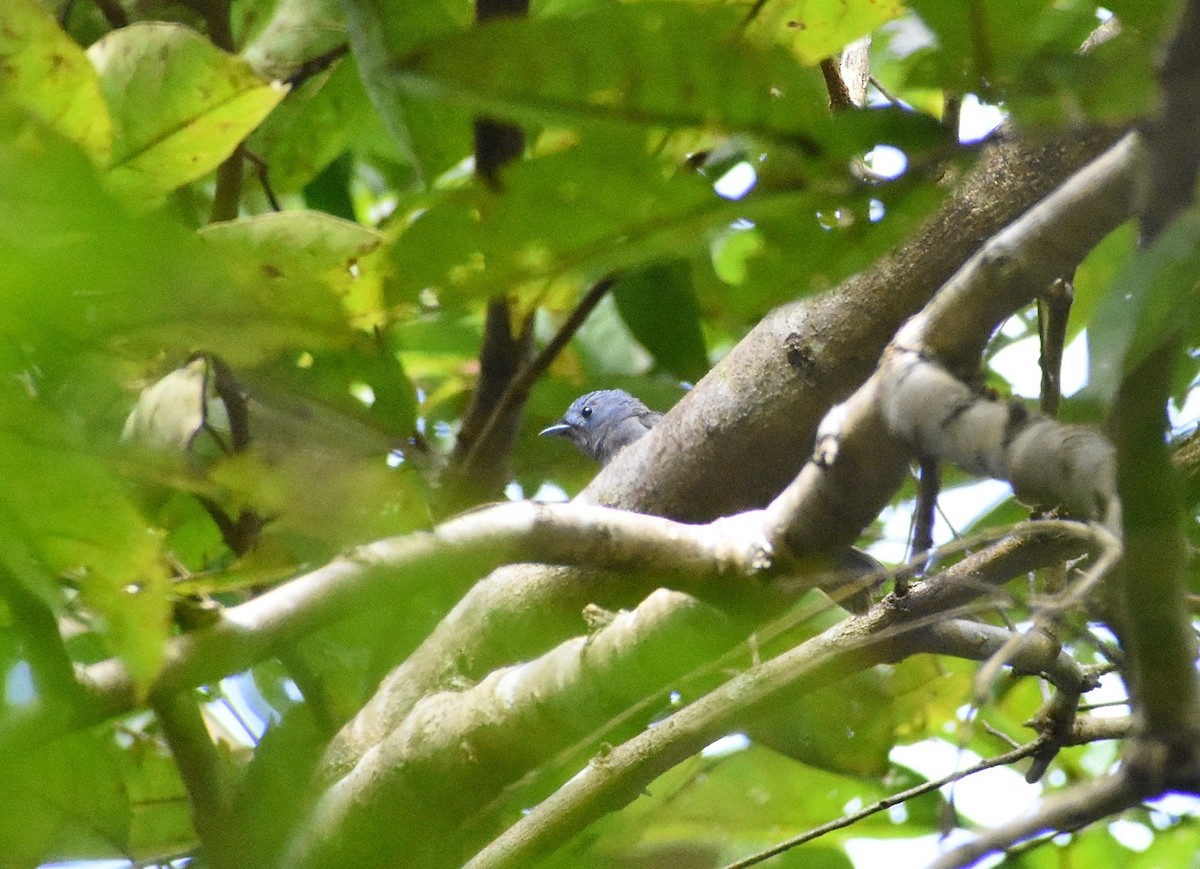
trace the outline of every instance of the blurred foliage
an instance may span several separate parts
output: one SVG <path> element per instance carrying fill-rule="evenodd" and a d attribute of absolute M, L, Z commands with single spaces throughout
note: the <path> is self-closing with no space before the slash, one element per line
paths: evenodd
<path fill-rule="evenodd" d="M 1098 22 L 1096 6 L 1077 0 L 963 4 L 866 0 L 635 2 L 537 0 L 529 15 L 474 28 L 468 0 L 235 0 L 230 4 L 5 0 L 0 5 L 0 528 L 0 759 L 0 865 L 111 855 L 146 859 L 191 853 L 197 845 L 181 777 L 154 718 L 142 712 L 20 752 L 3 743 L 6 727 L 34 707 L 71 703 L 31 662 L 36 648 L 58 644 L 77 665 L 119 656 L 144 692 L 162 668 L 166 641 L 203 613 L 196 600 L 232 604 L 358 543 L 430 526 L 439 512 L 437 480 L 477 375 L 485 301 L 502 294 L 546 342 L 594 281 L 616 272 L 617 284 L 531 394 L 512 462 L 513 480 L 530 496 L 547 484 L 574 493 L 595 470 L 562 443 L 533 436 L 589 388 L 623 386 L 664 410 L 776 304 L 832 287 L 894 246 L 940 204 L 944 177 L 972 159 L 941 126 L 943 102 L 971 95 L 1003 109 L 1025 131 L 1137 120 L 1153 105 L 1152 57 L 1174 4 L 1141 0 L 1105 4 L 1124 24 L 1119 35 L 1083 54 L 1077 50 Z M 971 726 L 974 666 L 957 661 L 912 660 L 866 672 L 800 703 L 788 757 L 761 746 L 693 760 L 661 777 L 647 796 L 580 835 L 555 858 L 562 865 L 710 865 L 740 857 L 922 780 L 888 758 L 892 747 L 938 737 L 988 755 L 1019 739 L 1042 699 L 1034 680 L 1003 680 Z M 204 689 L 204 714 L 235 785 L 236 839 L 248 854 L 277 856 L 329 732 L 359 708 L 382 676 L 452 604 L 464 577 L 433 575 L 420 595 L 323 630 L 255 667 L 245 679 Z M 1113 234 L 1079 269 L 1071 335 L 1091 326 L 1093 381 L 1103 387 L 1168 324 L 1195 342 L 1195 284 L 1195 215 L 1134 258 L 1131 229 Z M 949 809 L 936 791 L 787 855 L 775 865 L 847 867 L 846 838 L 918 836 L 939 832 Z M 1194 822 L 1153 818 L 1152 845 L 1134 855 L 1097 827 L 1056 846 L 1078 865 L 1184 865 L 1197 850 Z M 873 107 L 830 114 L 818 60 L 871 33 Z M 471 116 L 479 113 L 521 125 L 530 147 L 492 189 L 473 180 Z M 244 143 L 247 161 L 237 220 L 209 225 L 218 168 Z M 881 144 L 900 150 L 907 169 L 894 180 L 864 173 L 862 158 Z M 1063 761 L 1072 776 L 1097 775 L 1114 758 L 1080 750 Z M 67 639 L 16 616 L 29 599 L 63 625 Z M 1008 500 L 975 524 L 1002 528 L 1025 514 Z M 494 812 L 515 817 L 538 794 L 523 791 Z M 1180 370 L 1180 399 L 1197 381 L 1196 355 Z M 1058 861 L 1044 849 L 1013 859 L 1029 866 Z M 1075 649 L 1086 655 L 1092 637 L 1076 625 Z"/>

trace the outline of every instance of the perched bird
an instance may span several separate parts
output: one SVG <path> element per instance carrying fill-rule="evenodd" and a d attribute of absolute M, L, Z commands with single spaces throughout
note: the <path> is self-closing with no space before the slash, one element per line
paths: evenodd
<path fill-rule="evenodd" d="M 623 448 L 642 437 L 662 418 L 663 414 L 649 409 L 637 398 L 622 390 L 610 389 L 590 392 L 576 399 L 570 406 L 560 421 L 542 430 L 539 434 L 566 437 L 603 467 Z M 829 582 L 821 584 L 840 604 L 855 613 L 866 613 L 872 602 L 872 589 L 886 578 L 887 569 L 871 555 L 850 547 L 834 557 Z"/>
<path fill-rule="evenodd" d="M 609 389 L 590 392 L 576 399 L 570 406 L 560 421 L 542 430 L 539 434 L 565 437 L 603 466 L 624 447 L 642 437 L 662 418 L 663 414 L 649 409 L 637 398 L 622 390 Z"/>

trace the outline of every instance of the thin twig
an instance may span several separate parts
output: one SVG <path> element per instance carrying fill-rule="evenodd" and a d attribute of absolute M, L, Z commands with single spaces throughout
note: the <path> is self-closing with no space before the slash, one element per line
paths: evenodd
<path fill-rule="evenodd" d="M 290 76 L 285 80 L 294 90 L 312 77 L 324 71 L 350 52 L 350 46 L 348 42 L 344 42 L 321 54 L 302 62 Z"/>
<path fill-rule="evenodd" d="M 980 762 L 966 769 L 955 772 L 940 779 L 929 781 L 881 800 L 859 811 L 831 821 L 756 854 L 726 865 L 723 869 L 744 869 L 836 830 L 842 829 L 889 808 L 961 780 L 980 771 L 1010 764 L 1028 757 L 1036 752 L 1043 740 L 1039 738 L 1004 754 Z"/>
<path fill-rule="evenodd" d="M 269 167 L 265 159 L 246 148 L 243 153 L 253 169 L 261 187 L 273 211 L 280 212 L 282 208 L 277 198 L 269 179 Z"/>
<path fill-rule="evenodd" d="M 1058 279 L 1039 296 L 1037 308 L 1041 349 L 1040 367 L 1041 371 L 1041 411 L 1048 416 L 1056 418 L 1061 398 L 1061 368 L 1069 315 L 1074 297 L 1072 279 Z"/>

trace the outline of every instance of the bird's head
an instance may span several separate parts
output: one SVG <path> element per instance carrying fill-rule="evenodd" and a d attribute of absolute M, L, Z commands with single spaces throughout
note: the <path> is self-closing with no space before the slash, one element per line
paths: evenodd
<path fill-rule="evenodd" d="M 539 434 L 564 437 L 570 440 L 584 452 L 603 464 L 621 448 L 644 434 L 661 415 L 650 410 L 638 399 L 623 390 L 610 389 L 590 392 L 576 399 L 570 406 L 560 421 L 542 430 Z"/>

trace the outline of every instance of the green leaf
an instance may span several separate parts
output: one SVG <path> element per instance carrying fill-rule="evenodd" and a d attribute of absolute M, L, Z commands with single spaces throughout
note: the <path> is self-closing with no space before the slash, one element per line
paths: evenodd
<path fill-rule="evenodd" d="M 343 0 L 353 53 L 359 65 L 365 87 L 384 124 L 407 159 L 415 166 L 419 185 L 426 185 L 448 167 L 471 154 L 471 133 L 468 115 L 411 103 L 397 85 L 391 69 L 393 63 L 425 39 L 467 28 L 471 21 L 471 5 L 455 0 L 432 0 L 414 3 L 409 0 Z"/>
<path fill-rule="evenodd" d="M 722 865 L 843 815 L 850 800 L 873 801 L 887 795 L 878 782 L 858 780 L 819 771 L 754 745 L 748 749 L 712 758 L 695 757 L 657 778 L 648 789 L 648 794 L 593 825 L 588 835 L 578 837 L 561 855 L 562 861 L 553 865 L 611 865 L 635 855 L 651 858 L 658 853 L 666 855 L 666 862 L 652 861 L 652 865 L 671 865 L 672 849 L 686 843 L 705 856 L 701 865 Z M 819 845 L 800 850 L 797 866 L 850 866 L 849 859 L 828 842 L 840 839 L 836 832 Z M 852 827 L 850 833 L 859 836 L 891 830 L 893 824 L 881 814 Z"/>
<path fill-rule="evenodd" d="M 241 55 L 250 66 L 265 78 L 282 79 L 292 74 L 303 62 L 321 55 L 346 41 L 345 18 L 339 0 L 276 0 L 270 8 L 270 17 L 255 29 L 254 36 L 242 47 Z"/>
<path fill-rule="evenodd" d="M 286 88 L 262 81 L 245 62 L 216 48 L 209 40 L 183 26 L 163 23 L 140 23 L 113 31 L 91 47 L 87 53 L 97 70 L 117 127 L 108 176 L 113 187 L 133 197 L 152 200 L 215 169 L 286 94 Z"/>
<path fill-rule="evenodd" d="M 690 267 L 686 261 L 676 259 L 621 274 L 612 291 L 619 312 L 635 338 L 648 350 L 658 363 L 682 380 L 694 382 L 706 373 L 709 366 L 704 337 L 701 328 L 701 310 L 692 285 Z"/>
<path fill-rule="evenodd" d="M 260 264 L 234 251 L 217 258 L 213 247 L 159 214 L 131 215 L 101 186 L 94 167 L 72 146 L 54 136 L 28 117 L 6 111 L 0 100 L 0 200 L 9 206 L 0 210 L 0 273 L 7 276 L 5 306 L 0 312 L 0 334 L 20 338 L 8 346 L 36 348 L 38 369 L 61 365 L 65 381 L 91 376 L 99 355 L 114 362 L 139 353 L 150 359 L 167 348 L 178 354 L 197 347 L 216 352 L 236 366 L 270 356 L 284 346 L 320 347 L 349 341 L 346 312 L 326 284 L 305 275 L 287 283 L 264 284 Z M 119 346 L 119 355 L 105 352 Z"/>
<path fill-rule="evenodd" d="M 96 74 L 82 49 L 59 28 L 53 18 L 34 0 L 6 0 L 0 7 L 0 90 L 60 134 L 78 143 L 97 165 L 107 164 L 112 146 L 113 124 Z"/>
<path fill-rule="evenodd" d="M 383 235 L 371 229 L 318 211 L 288 211 L 260 215 L 208 226 L 201 230 L 200 237 L 220 250 L 235 251 L 256 262 L 263 280 L 273 292 L 284 293 L 291 286 L 313 280 L 318 281 L 340 299 L 350 319 L 361 328 L 369 329 L 383 322 L 383 287 L 386 276 L 387 263 Z"/>
<path fill-rule="evenodd" d="M 815 64 L 824 58 L 835 54 L 852 41 L 867 34 L 875 28 L 899 16 L 906 5 L 900 0 L 849 0 L 845 2 L 831 3 L 826 0 L 765 0 L 747 30 L 750 35 L 767 38 L 789 47 L 803 63 Z"/>
<path fill-rule="evenodd" d="M 1197 321 L 1196 313 L 1200 305 L 1200 210 L 1192 209 L 1176 219 L 1148 248 L 1137 252 L 1127 263 L 1100 302 L 1089 332 L 1089 378 L 1088 393 L 1107 403 L 1112 401 L 1124 376 L 1164 342 L 1191 335 Z"/>
<path fill-rule="evenodd" d="M 132 820 L 132 809 L 121 774 L 120 757 L 111 734 L 84 733 L 67 736 L 38 751 L 5 757 L 5 774 L 0 779 L 0 801 L 5 809 L 0 814 L 0 853 L 6 866 L 35 866 L 44 862 L 104 855 L 116 857 L 124 852 Z"/>
<path fill-rule="evenodd" d="M 383 126 L 366 93 L 354 58 L 347 57 L 337 63 L 331 72 L 313 78 L 291 93 L 252 134 L 248 144 L 267 166 L 269 182 L 276 194 L 296 193 L 311 181 L 336 158 L 347 152 L 377 154 L 392 160 L 401 160 L 401 154 Z"/>
<path fill-rule="evenodd" d="M 130 501 L 123 486 L 104 457 L 40 403 L 21 390 L 9 388 L 0 392 L 0 477 L 7 481 L 0 499 L 0 561 L 18 579 L 57 608 L 61 595 L 54 580 L 63 575 L 78 585 L 85 604 L 98 616 L 98 626 L 111 651 L 124 659 L 139 686 L 146 687 L 161 666 L 170 613 L 166 575 L 160 560 L 160 541 Z"/>
<path fill-rule="evenodd" d="M 819 153 L 828 118 L 828 100 L 820 75 L 802 67 L 782 48 L 762 50 L 736 38 L 742 16 L 731 8 L 678 4 L 607 5 L 577 17 L 538 19 L 500 18 L 461 34 L 425 43 L 408 55 L 395 55 L 397 84 L 416 96 L 457 105 L 475 112 L 528 123 L 562 122 L 584 124 L 604 121 L 646 127 L 710 126 L 756 133 L 763 138 L 798 145 L 808 153 Z"/>

